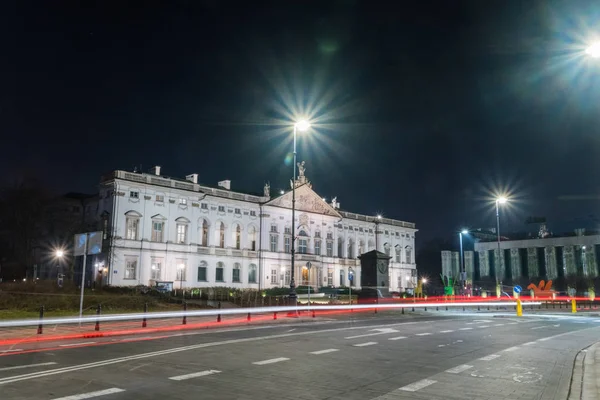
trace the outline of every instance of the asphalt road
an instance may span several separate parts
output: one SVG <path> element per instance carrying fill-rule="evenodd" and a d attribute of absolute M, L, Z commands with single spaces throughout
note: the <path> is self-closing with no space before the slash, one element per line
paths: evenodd
<path fill-rule="evenodd" d="M 48 399 L 77 400 L 91 398 L 111 400 L 140 399 L 345 399 L 566 399 L 576 352 L 600 340 L 600 318 L 496 317 L 492 314 L 459 316 L 427 315 L 417 318 L 399 318 L 381 313 L 375 316 L 315 323 L 285 324 L 173 333 L 157 337 L 139 337 L 111 339 L 110 343 L 80 340 L 43 347 L 34 352 L 19 354 L 4 353 L 0 358 L 0 391 L 2 400 L 25 399 Z"/>

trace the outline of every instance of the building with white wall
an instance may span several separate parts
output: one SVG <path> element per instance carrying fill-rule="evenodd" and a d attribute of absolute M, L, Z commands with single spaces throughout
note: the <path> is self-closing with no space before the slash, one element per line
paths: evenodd
<path fill-rule="evenodd" d="M 119 286 L 153 285 L 157 282 L 172 282 L 175 288 L 213 287 L 218 286 L 261 289 L 289 285 L 291 274 L 291 190 L 277 196 L 271 196 L 269 185 L 265 185 L 262 196 L 231 191 L 231 181 L 222 181 L 217 188 L 198 184 L 198 174 L 188 175 L 185 180 L 161 176 L 159 167 L 155 167 L 153 174 L 117 170 L 101 178 L 98 208 L 105 236 L 104 283 Z M 302 170 L 296 183 L 296 235 L 295 277 L 297 285 L 309 285 L 317 289 L 323 286 L 349 286 L 348 273 L 353 272 L 353 286 L 360 287 L 360 268 L 359 255 L 375 248 L 390 255 L 390 290 L 403 290 L 414 287 L 416 272 L 414 248 L 416 228 L 414 223 L 341 211 L 336 198 L 330 204 L 315 192 Z M 310 271 L 306 266 L 308 261 L 311 265 Z"/>

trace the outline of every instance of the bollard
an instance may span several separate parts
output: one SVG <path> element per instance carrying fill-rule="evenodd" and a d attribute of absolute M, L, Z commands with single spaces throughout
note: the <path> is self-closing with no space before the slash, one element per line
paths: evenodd
<path fill-rule="evenodd" d="M 424 307 L 424 311 L 426 312 L 427 311 L 427 307 Z"/>
<path fill-rule="evenodd" d="M 375 314 L 377 314 L 377 308 L 375 308 L 374 311 Z"/>
<path fill-rule="evenodd" d="M 187 307 L 187 302 L 184 301 L 183 304 L 184 313 L 182 323 L 184 325 L 188 324 L 187 323 L 187 313 L 186 315 Z"/>
<path fill-rule="evenodd" d="M 43 332 L 43 323 L 42 323 L 44 315 L 44 306 L 41 306 L 40 308 L 39 321 L 40 319 L 37 331 L 37 334 L 42 334 Z"/>
<path fill-rule="evenodd" d="M 142 327 L 144 328 L 147 327 L 147 321 L 146 314 L 148 310 L 148 306 L 147 303 L 148 302 L 144 303 L 144 315 L 142 323 Z"/>
<path fill-rule="evenodd" d="M 477 310 L 480 311 L 480 307 L 479 304 Z"/>
<path fill-rule="evenodd" d="M 316 316 L 315 310 L 312 310 L 312 317 L 315 318 Z"/>
<path fill-rule="evenodd" d="M 277 312 L 274 312 L 273 316 L 273 320 L 277 320 Z"/>
<path fill-rule="evenodd" d="M 221 322 L 221 315 L 220 312 L 217 316 L 217 322 Z M 221 309 L 221 303 L 219 300 L 218 305 L 218 309 Z"/>
<path fill-rule="evenodd" d="M 95 324 L 95 331 L 99 331 L 100 329 L 100 323 L 98 317 Z M 101 304 L 98 304 L 97 309 L 97 317 L 100 316 L 101 312 Z"/>
<path fill-rule="evenodd" d="M 463 312 L 465 312 L 465 307 L 463 305 Z"/>
<path fill-rule="evenodd" d="M 436 311 L 439 311 L 439 307 L 437 305 L 436 307 Z"/>
<path fill-rule="evenodd" d="M 415 308 L 413 306 L 412 308 L 412 312 L 415 312 Z"/>
<path fill-rule="evenodd" d="M 448 306 L 446 306 L 445 309 L 445 311 L 448 311 Z"/>
<path fill-rule="evenodd" d="M 405 314 L 405 310 L 403 306 L 401 309 L 403 311 L 400 313 L 404 315 Z"/>
<path fill-rule="evenodd" d="M 576 313 L 577 311 L 576 301 L 574 298 L 571 300 L 572 306 L 572 313 Z"/>
<path fill-rule="evenodd" d="M 516 314 L 517 316 L 521 317 L 523 315 L 522 308 L 522 304 L 520 299 L 517 299 Z"/>
<path fill-rule="evenodd" d="M 247 315 L 247 321 L 250 322 L 251 320 L 251 315 L 249 312 Z"/>

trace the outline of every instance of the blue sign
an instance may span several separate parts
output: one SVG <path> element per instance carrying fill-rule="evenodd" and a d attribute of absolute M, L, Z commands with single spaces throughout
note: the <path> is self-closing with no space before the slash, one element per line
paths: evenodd
<path fill-rule="evenodd" d="M 351 271 L 348 275 L 348 279 L 349 281 L 353 281 L 353 274 Z"/>
<path fill-rule="evenodd" d="M 514 287 L 514 292 L 518 294 L 522 292 L 522 287 L 518 285 Z"/>

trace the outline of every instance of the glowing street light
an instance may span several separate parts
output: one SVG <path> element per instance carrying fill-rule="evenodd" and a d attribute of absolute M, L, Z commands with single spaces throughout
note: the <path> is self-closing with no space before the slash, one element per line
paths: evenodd
<path fill-rule="evenodd" d="M 501 255 L 500 234 L 499 206 L 501 204 L 506 204 L 509 200 L 504 196 L 499 196 L 495 202 L 496 207 L 497 237 L 497 246 L 498 250 L 496 270 L 496 280 L 498 284 L 498 275 L 500 268 Z M 502 280 L 502 278 L 500 275 L 500 284 Z"/>
<path fill-rule="evenodd" d="M 463 240 L 463 235 L 465 235 L 469 233 L 468 229 L 464 229 L 459 232 L 460 250 L 460 269 L 459 267 L 461 277 L 462 285 L 463 288 L 467 287 L 466 286 L 466 271 L 464 261 Z"/>
<path fill-rule="evenodd" d="M 297 131 L 304 132 L 310 128 L 310 123 L 305 120 L 299 120 L 294 124 L 293 135 L 293 171 L 292 194 L 292 224 L 291 229 L 292 233 L 291 246 L 291 269 L 290 290 L 289 297 L 295 306 L 297 297 L 296 293 L 295 276 L 295 241 L 296 237 L 295 226 L 295 194 L 296 182 L 297 152 L 296 148 L 297 136 Z"/>
<path fill-rule="evenodd" d="M 596 42 L 588 47 L 585 52 L 591 57 L 594 58 L 600 58 L 600 42 Z"/>
<path fill-rule="evenodd" d="M 64 251 L 60 249 L 57 249 L 55 252 L 55 256 L 59 258 L 62 258 L 64 255 Z"/>

